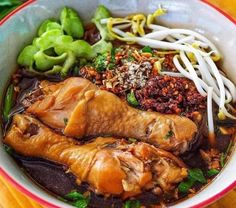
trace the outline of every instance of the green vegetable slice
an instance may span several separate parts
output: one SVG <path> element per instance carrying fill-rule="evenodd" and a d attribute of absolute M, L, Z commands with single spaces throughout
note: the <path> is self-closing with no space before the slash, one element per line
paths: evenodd
<path fill-rule="evenodd" d="M 88 58 L 89 59 L 93 53 L 93 52 L 92 48 L 90 44 L 83 40 L 76 40 L 78 41 L 74 41 L 70 46 L 69 44 L 69 49 L 74 52 L 74 54 L 78 57 Z"/>
<path fill-rule="evenodd" d="M 133 91 L 131 91 L 131 92 L 127 94 L 127 99 L 128 103 L 134 106 L 138 106 L 139 104 L 137 100 Z"/>
<path fill-rule="evenodd" d="M 105 6 L 101 5 L 99 5 L 96 10 L 93 18 L 92 21 L 96 26 L 98 29 L 102 38 L 102 39 L 107 40 L 113 40 L 113 39 L 109 34 L 107 28 L 108 27 L 104 24 L 101 24 L 100 21 L 101 19 L 105 19 L 111 17 L 111 15 L 109 11 Z"/>
<path fill-rule="evenodd" d="M 110 35 L 105 24 L 101 24 L 100 21 L 102 19 L 111 17 L 111 15 L 108 9 L 102 5 L 98 6 L 95 12 L 93 19 L 91 20 L 96 26 L 99 31 L 102 38 L 101 40 L 96 43 L 92 46 L 94 53 L 95 57 L 97 55 L 95 54 L 103 53 L 111 51 L 112 47 L 112 43 L 106 41 L 113 40 L 113 39 Z"/>
<path fill-rule="evenodd" d="M 100 40 L 99 42 L 95 43 L 92 47 L 94 53 L 93 56 L 97 56 L 95 55 L 100 53 L 102 54 L 108 52 L 110 52 L 112 49 L 112 44 L 109 42 L 104 41 L 106 40 Z"/>
<path fill-rule="evenodd" d="M 55 43 L 59 37 L 63 35 L 63 31 L 58 29 L 53 29 L 51 30 L 50 30 L 42 34 L 42 36 L 36 39 L 35 42 L 36 47 L 43 51 L 53 47 L 55 46 Z"/>
<path fill-rule="evenodd" d="M 56 29 L 62 30 L 62 29 L 61 25 L 54 20 L 50 19 L 48 19 L 44 21 L 40 26 L 38 30 L 38 36 L 40 36 L 44 33 L 51 30 Z"/>
<path fill-rule="evenodd" d="M 50 56 L 46 55 L 43 51 L 38 51 L 34 56 L 36 68 L 41 71 L 46 71 L 52 68 L 53 68 L 54 65 L 58 65 L 59 64 L 64 63 L 67 57 L 67 53 L 63 53 L 62 55 L 54 57 L 55 56 Z"/>
<path fill-rule="evenodd" d="M 39 50 L 36 46 L 32 45 L 28 45 L 30 46 L 27 46 L 23 49 L 19 55 L 17 60 L 18 64 L 22 65 L 23 66 L 32 66 L 34 62 L 34 56 Z"/>
<path fill-rule="evenodd" d="M 76 39 L 82 38 L 84 34 L 84 30 L 82 22 L 77 12 L 74 10 L 70 8 L 65 7 L 62 11 L 61 14 L 60 18 L 63 30 L 69 35 Z"/>

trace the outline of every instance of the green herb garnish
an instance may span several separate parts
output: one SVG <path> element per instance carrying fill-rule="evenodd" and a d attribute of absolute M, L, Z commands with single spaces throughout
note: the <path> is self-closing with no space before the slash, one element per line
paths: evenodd
<path fill-rule="evenodd" d="M 84 195 L 76 191 L 73 191 L 71 192 L 66 195 L 65 194 L 65 198 L 73 201 L 73 203 L 72 203 L 75 207 L 80 208 L 87 208 L 89 203 L 89 198 L 84 196 Z"/>
<path fill-rule="evenodd" d="M 106 53 L 104 54 L 100 54 L 95 58 L 94 62 L 94 66 L 98 72 L 101 72 L 106 70 L 107 64 L 107 55 Z"/>
<path fill-rule="evenodd" d="M 140 208 L 141 206 L 140 202 L 137 200 L 128 200 L 130 201 L 126 201 L 124 207 L 125 208 Z"/>
<path fill-rule="evenodd" d="M 10 112 L 13 105 L 14 88 L 14 86 L 12 84 L 8 87 L 6 94 L 4 104 L 3 111 L 3 115 L 4 121 L 8 121 Z"/>
<path fill-rule="evenodd" d="M 65 125 L 67 125 L 68 121 L 68 118 L 64 118 L 63 120 Z"/>
<path fill-rule="evenodd" d="M 127 94 L 127 99 L 128 103 L 134 106 L 138 106 L 139 104 L 137 100 L 133 91 L 131 91 L 131 92 Z"/>
<path fill-rule="evenodd" d="M 74 203 L 73 204 L 75 207 L 80 208 L 87 208 L 88 204 L 87 200 L 85 199 L 82 199 L 78 200 Z"/>
<path fill-rule="evenodd" d="M 130 62 L 134 62 L 135 61 L 134 57 L 130 56 L 128 56 L 127 61 Z"/>
<path fill-rule="evenodd" d="M 220 164 L 222 168 L 223 168 L 225 164 L 226 154 L 225 153 L 221 153 L 220 156 Z"/>
<path fill-rule="evenodd" d="M 142 48 L 142 52 L 151 53 L 153 53 L 152 48 L 149 46 L 144 46 L 146 47 Z"/>
<path fill-rule="evenodd" d="M 210 177 L 211 177 L 218 174 L 220 171 L 216 169 L 211 169 L 207 171 L 207 175 Z"/>
<path fill-rule="evenodd" d="M 64 196 L 66 197 L 64 198 L 72 199 L 70 200 L 75 200 L 80 199 L 85 197 L 80 193 L 76 191 L 72 191 Z"/>
<path fill-rule="evenodd" d="M 116 59 L 115 61 L 116 48 L 112 48 L 111 51 L 111 63 L 115 63 Z"/>
<path fill-rule="evenodd" d="M 203 174 L 202 170 L 198 168 L 194 168 L 196 169 L 190 169 L 188 172 L 188 176 L 187 180 L 184 181 L 179 184 L 178 188 L 181 193 L 187 193 L 192 186 L 197 182 L 204 183 L 208 182 L 207 181 L 204 175 Z"/>
<path fill-rule="evenodd" d="M 164 139 L 168 139 L 172 137 L 174 134 L 175 133 L 171 130 L 165 135 Z"/>
<path fill-rule="evenodd" d="M 195 180 L 196 181 L 197 181 L 201 183 L 205 183 L 207 182 L 206 179 L 203 174 L 202 170 L 198 168 L 194 168 L 196 169 L 190 169 L 189 172 L 189 177 Z"/>
<path fill-rule="evenodd" d="M 14 149 L 9 146 L 5 145 L 4 146 L 5 150 L 8 154 L 12 154 L 14 150 L 12 150 Z"/>
<path fill-rule="evenodd" d="M 186 181 L 181 182 L 178 186 L 178 190 L 182 193 L 187 193 L 192 186 L 194 185 L 195 181 L 195 180 L 189 177 L 188 177 Z"/>
<path fill-rule="evenodd" d="M 108 67 L 109 71 L 110 70 L 115 67 L 115 64 L 113 63 L 109 63 L 107 67 Z"/>
<path fill-rule="evenodd" d="M 227 156 L 229 153 L 233 145 L 233 141 L 231 140 L 229 143 L 229 144 L 225 152 L 222 152 L 220 156 L 220 162 L 222 169 L 224 167 L 226 158 L 227 158 Z"/>

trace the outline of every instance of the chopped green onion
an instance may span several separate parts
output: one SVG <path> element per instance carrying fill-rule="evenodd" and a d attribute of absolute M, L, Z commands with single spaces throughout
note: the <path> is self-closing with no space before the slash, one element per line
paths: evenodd
<path fill-rule="evenodd" d="M 6 94 L 6 97 L 4 103 L 3 113 L 3 117 L 5 121 L 8 121 L 10 112 L 13 105 L 14 88 L 14 86 L 12 84 L 8 87 Z"/>
<path fill-rule="evenodd" d="M 127 99 L 128 103 L 134 106 L 138 106 L 139 104 L 137 100 L 133 91 L 131 91 L 131 92 L 127 94 Z"/>
<path fill-rule="evenodd" d="M 125 208 L 140 208 L 141 206 L 140 202 L 137 200 L 128 200 L 130 201 L 126 201 L 124 207 Z"/>
<path fill-rule="evenodd" d="M 144 46 L 146 47 L 142 48 L 142 52 L 148 53 L 152 53 L 153 52 L 151 47 L 149 46 Z"/>
<path fill-rule="evenodd" d="M 171 129 L 165 136 L 164 138 L 165 140 L 171 138 L 174 134 L 174 133 Z"/>
<path fill-rule="evenodd" d="M 205 183 L 207 182 L 205 176 L 203 174 L 202 170 L 198 168 L 194 168 L 196 169 L 190 169 L 189 172 L 189 177 L 195 180 L 196 181 L 200 182 L 201 183 Z"/>
<path fill-rule="evenodd" d="M 210 177 L 211 177 L 218 174 L 220 171 L 216 169 L 211 169 L 207 171 L 207 175 Z"/>

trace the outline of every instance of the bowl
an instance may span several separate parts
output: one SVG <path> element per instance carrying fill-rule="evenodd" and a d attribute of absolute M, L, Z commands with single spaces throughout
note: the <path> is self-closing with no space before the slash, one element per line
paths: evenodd
<path fill-rule="evenodd" d="M 84 20 L 90 20 L 93 13 L 99 4 L 103 4 L 111 10 L 114 15 L 122 16 L 127 14 L 136 12 L 151 13 L 161 4 L 164 8 L 168 9 L 168 13 L 158 19 L 159 23 L 167 26 L 193 29 L 211 39 L 218 47 L 223 57 L 223 67 L 230 78 L 236 83 L 236 67 L 235 63 L 236 43 L 236 22 L 217 8 L 203 1 L 193 0 L 164 0 L 151 0 L 147 1 L 125 0 L 116 1 L 108 0 L 72 0 L 68 1 L 60 0 L 31 0 L 15 10 L 0 22 L 0 94 L 0 103 L 2 102 L 7 84 L 11 75 L 16 68 L 16 59 L 19 52 L 26 44 L 30 43 L 35 34 L 38 27 L 43 20 L 52 17 L 58 17 L 60 10 L 65 5 L 76 9 Z M 32 182 L 23 172 L 11 157 L 5 151 L 2 144 L 2 140 L 0 138 L 0 174 L 1 174 L 22 192 L 49 208 L 67 208 L 73 207 L 60 201 Z M 180 202 L 170 207 L 174 208 L 203 207 L 223 196 L 227 192 L 236 186 L 236 177 L 235 173 L 236 161 L 236 153 L 235 148 L 227 164 L 218 176 L 205 188 L 191 198 Z M 3 137 L 1 128 L 0 137 Z"/>

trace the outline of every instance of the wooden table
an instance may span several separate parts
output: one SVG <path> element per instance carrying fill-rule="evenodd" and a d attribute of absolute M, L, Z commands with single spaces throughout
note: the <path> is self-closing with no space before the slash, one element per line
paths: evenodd
<path fill-rule="evenodd" d="M 0 177 L 0 208 L 44 208 L 36 202 L 29 198 L 25 196 L 17 190 L 10 184 L 1 176 Z M 226 196 L 209 206 L 207 207 L 210 208 L 236 208 L 236 189 L 226 195 Z M 210 3 L 225 11 L 228 14 L 236 19 L 236 1 L 234 0 L 206 0 Z"/>

